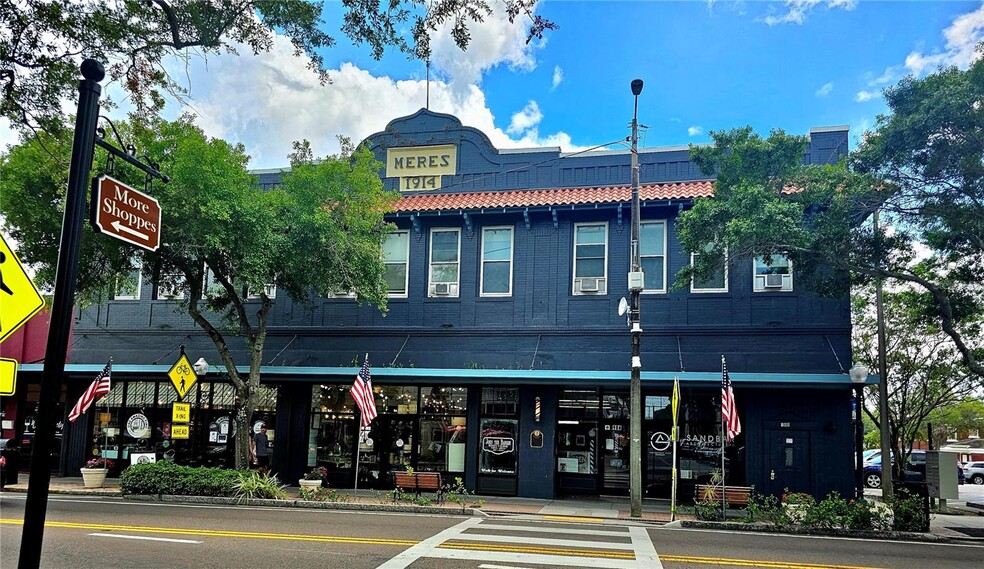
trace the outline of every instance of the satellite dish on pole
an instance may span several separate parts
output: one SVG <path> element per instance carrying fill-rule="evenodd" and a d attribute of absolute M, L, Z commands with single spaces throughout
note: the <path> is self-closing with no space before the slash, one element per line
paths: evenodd
<path fill-rule="evenodd" d="M 629 305 L 625 297 L 622 297 L 619 302 L 618 307 L 618 315 L 623 316 L 629 309 Z"/>

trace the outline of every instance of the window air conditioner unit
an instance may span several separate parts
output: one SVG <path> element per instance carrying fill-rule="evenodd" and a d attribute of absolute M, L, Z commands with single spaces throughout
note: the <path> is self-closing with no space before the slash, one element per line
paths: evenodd
<path fill-rule="evenodd" d="M 599 292 L 600 281 L 603 279 L 597 278 L 581 278 L 579 282 L 580 282 L 579 287 L 580 292 Z"/>
<path fill-rule="evenodd" d="M 433 295 L 449 295 L 451 292 L 451 283 L 434 283 L 433 286 Z"/>
<path fill-rule="evenodd" d="M 782 274 L 765 274 L 765 288 L 783 288 L 784 275 Z"/>

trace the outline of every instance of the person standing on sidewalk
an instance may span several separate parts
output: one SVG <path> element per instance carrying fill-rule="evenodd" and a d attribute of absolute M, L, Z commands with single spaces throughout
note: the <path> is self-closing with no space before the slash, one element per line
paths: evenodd
<path fill-rule="evenodd" d="M 269 442 L 267 433 L 268 427 L 264 422 L 260 427 L 260 432 L 254 436 L 255 451 L 256 461 L 258 472 L 264 475 L 268 474 L 270 469 L 270 463 L 271 455 L 269 447 Z"/>

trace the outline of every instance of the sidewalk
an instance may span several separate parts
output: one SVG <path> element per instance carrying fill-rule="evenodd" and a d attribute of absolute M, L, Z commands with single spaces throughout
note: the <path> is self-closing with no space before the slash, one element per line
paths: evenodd
<path fill-rule="evenodd" d="M 486 515 L 495 516 L 533 516 L 548 520 L 623 524 L 627 523 L 664 524 L 670 521 L 670 500 L 648 499 L 643 501 L 641 518 L 631 518 L 629 498 L 608 496 L 553 499 L 538 499 L 490 496 L 475 496 L 474 501 L 484 500 L 483 504 L 476 508 Z M 932 514 L 930 533 L 937 536 L 957 540 L 984 542 L 984 515 L 979 515 L 980 511 L 966 506 L 963 502 L 949 502 L 947 514 Z M 102 496 L 120 496 L 119 479 L 107 478 L 103 488 L 85 488 L 81 478 L 65 477 L 52 477 L 48 491 L 52 494 L 68 494 Z M 383 491 L 361 490 L 357 493 L 350 490 L 339 490 L 347 499 L 346 503 L 356 507 L 360 504 L 398 508 L 389 499 L 389 493 Z M 22 473 L 18 484 L 6 485 L 4 492 L 27 492 L 27 476 Z M 286 491 L 293 500 L 299 496 L 297 487 L 287 487 Z M 693 520 L 693 515 L 677 514 L 677 520 Z"/>

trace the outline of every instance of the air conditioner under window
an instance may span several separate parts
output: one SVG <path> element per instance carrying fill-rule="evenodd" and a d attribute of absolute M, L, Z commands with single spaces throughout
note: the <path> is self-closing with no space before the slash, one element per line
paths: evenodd
<path fill-rule="evenodd" d="M 430 286 L 432 296 L 457 296 L 457 283 L 432 283 Z"/>
<path fill-rule="evenodd" d="M 606 278 L 594 277 L 587 277 L 576 279 L 576 284 L 578 292 L 586 293 L 589 292 L 604 292 Z"/>
<path fill-rule="evenodd" d="M 784 283 L 784 274 L 764 274 L 765 279 L 764 288 L 782 288 Z"/>

